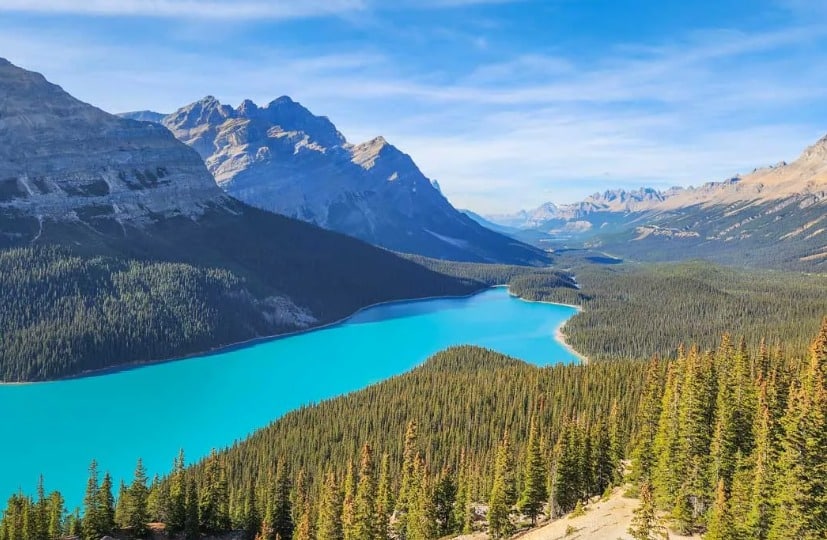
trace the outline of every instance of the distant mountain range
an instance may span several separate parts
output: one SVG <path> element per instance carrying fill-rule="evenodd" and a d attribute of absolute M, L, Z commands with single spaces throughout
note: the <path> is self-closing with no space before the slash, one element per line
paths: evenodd
<path fill-rule="evenodd" d="M 314 115 L 300 104 L 285 95 L 261 107 L 247 99 L 234 109 L 209 96 L 166 116 L 145 111 L 123 114 L 128 118 L 161 122 L 180 140 L 195 149 L 202 157 L 221 188 L 234 197 L 256 207 L 305 221 L 397 251 L 459 261 L 540 264 L 548 260 L 542 251 L 486 228 L 455 209 L 442 194 L 437 183 L 425 177 L 410 157 L 380 137 L 361 144 L 350 144 L 327 117 Z"/>
<path fill-rule="evenodd" d="M 642 260 L 676 260 L 690 258 L 705 258 L 731 264 L 814 270 L 827 270 L 827 136 L 807 148 L 793 163 L 782 163 L 723 181 L 706 183 L 698 187 L 674 188 L 663 191 L 647 188 L 632 191 L 614 190 L 595 194 L 575 204 L 557 205 L 548 202 L 534 210 L 508 215 L 494 215 L 483 218 L 502 227 L 541 232 L 564 242 L 582 242 L 617 254 Z"/>
<path fill-rule="evenodd" d="M 0 286 L 0 379 L 25 380 L 52 378 L 125 363 L 180 356 L 256 337 L 314 326 L 342 318 L 361 307 L 381 301 L 447 294 L 466 294 L 482 287 L 482 283 L 450 277 L 354 238 L 248 206 L 220 190 L 198 154 L 160 125 L 120 118 L 77 100 L 41 76 L 0 59 Z M 311 133 L 324 122 L 310 120 L 301 127 Z"/>

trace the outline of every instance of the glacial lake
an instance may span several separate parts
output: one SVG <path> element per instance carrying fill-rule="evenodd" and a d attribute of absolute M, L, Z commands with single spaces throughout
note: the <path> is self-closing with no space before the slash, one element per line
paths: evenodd
<path fill-rule="evenodd" d="M 511 296 L 503 286 L 466 298 L 434 299 L 386 304 L 363 310 L 346 321 L 326 328 L 177 361 L 160 363 L 112 373 L 46 383 L 0 386 L 0 422 L 4 439 L 0 449 L 0 497 L 3 501 L 19 489 L 33 494 L 39 477 L 43 473 L 47 490 L 58 489 L 64 493 L 69 511 L 81 503 L 90 461 L 96 458 L 100 470 L 112 472 L 116 487 L 121 479 L 130 480 L 137 457 L 142 457 L 150 475 L 168 471 L 177 452 L 183 447 L 189 464 L 208 454 L 212 448 L 223 448 L 298 407 L 347 393 L 410 370 L 433 354 L 452 345 L 471 344 L 486 347 L 538 365 L 575 362 L 578 358 L 555 339 L 555 330 L 577 312 L 574 308 L 562 305 L 526 302 Z"/>

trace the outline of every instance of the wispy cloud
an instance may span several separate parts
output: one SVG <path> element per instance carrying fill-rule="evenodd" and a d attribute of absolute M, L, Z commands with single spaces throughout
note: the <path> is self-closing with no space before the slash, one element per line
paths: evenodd
<path fill-rule="evenodd" d="M 180 20 L 166 24 L 176 40 L 164 40 L 164 34 L 123 40 L 118 36 L 87 35 L 82 29 L 30 27 L 0 22 L 0 51 L 9 51 L 14 62 L 41 71 L 75 95 L 113 111 L 152 108 L 167 112 L 209 93 L 234 106 L 246 97 L 261 103 L 287 93 L 318 114 L 328 115 L 354 142 L 382 134 L 413 157 L 426 174 L 437 179 L 453 203 L 490 213 L 536 205 L 546 200 L 565 203 L 595 191 L 595 187 L 692 184 L 719 179 L 797 155 L 800 150 L 827 131 L 827 70 L 827 28 L 813 19 L 762 30 L 719 28 L 689 31 L 643 43 L 614 43 L 588 56 L 560 47 L 498 50 L 496 30 L 451 24 L 446 17 L 425 25 L 387 24 L 377 0 L 334 0 L 322 3 L 241 0 L 240 5 L 265 6 L 269 13 L 241 17 L 311 17 L 335 11 L 371 21 L 355 33 L 372 35 L 368 42 L 347 39 L 313 48 L 304 36 L 290 43 L 245 41 L 247 26 L 228 30 L 221 20 L 198 23 L 182 48 Z M 102 5 L 181 5 L 171 0 L 110 2 L 87 0 L 91 14 Z M 449 70 L 428 57 L 465 46 L 459 62 Z M 77 2 L 5 0 L 0 10 L 16 4 L 79 6 Z M 456 1 L 424 0 L 419 4 L 442 10 L 458 5 Z M 390 47 L 375 47 L 377 33 L 397 39 Z M 218 47 L 209 37 L 216 31 L 229 32 Z M 190 5 L 219 5 L 223 2 L 189 0 Z M 470 38 L 485 40 L 487 48 L 477 50 Z M 164 21 L 149 21 L 153 29 L 163 28 Z"/>
<path fill-rule="evenodd" d="M 0 1 L 0 12 L 83 15 L 88 16 L 135 16 L 161 18 L 222 19 L 262 19 L 277 20 L 345 15 L 375 9 L 388 9 L 387 5 L 375 0 L 223 0 L 6 0 Z M 449 8 L 478 5 L 508 3 L 522 0 L 425 0 L 418 2 L 401 2 L 398 6 L 405 8 Z"/>

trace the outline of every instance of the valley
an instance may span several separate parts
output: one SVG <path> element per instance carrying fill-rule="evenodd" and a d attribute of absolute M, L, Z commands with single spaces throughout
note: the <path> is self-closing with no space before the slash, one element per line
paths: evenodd
<path fill-rule="evenodd" d="M 31 0 L 0 3 L 0 7 L 0 97 L 0 540 L 824 540 L 827 536 L 827 137 L 825 133 L 827 37 L 821 8 L 785 1 L 675 3 L 654 8 L 616 3 L 463 0 L 385 3 L 373 0 L 323 2 L 146 0 L 77 2 Z"/>

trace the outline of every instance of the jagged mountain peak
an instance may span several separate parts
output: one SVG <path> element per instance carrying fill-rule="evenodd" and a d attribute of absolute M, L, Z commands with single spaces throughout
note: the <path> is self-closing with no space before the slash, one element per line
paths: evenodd
<path fill-rule="evenodd" d="M 262 108 L 247 99 L 234 111 L 234 118 L 217 125 L 207 119 L 196 125 L 180 125 L 173 114 L 163 122 L 180 139 L 198 150 L 221 187 L 234 197 L 259 208 L 297 218 L 395 250 L 437 257 L 476 261 L 533 263 L 546 260 L 543 253 L 479 226 L 454 209 L 438 189 L 418 168 L 412 159 L 381 136 L 356 145 L 350 144 L 327 117 L 315 115 L 300 103 L 283 95 Z M 194 108 L 189 106 L 175 114 L 180 115 Z"/>

